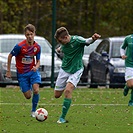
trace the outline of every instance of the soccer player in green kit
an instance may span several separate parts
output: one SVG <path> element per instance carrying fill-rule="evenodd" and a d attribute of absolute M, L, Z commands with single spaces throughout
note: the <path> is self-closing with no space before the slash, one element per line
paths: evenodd
<path fill-rule="evenodd" d="M 54 91 L 55 98 L 59 98 L 63 93 L 64 91 L 64 99 L 62 109 L 62 113 L 57 123 L 66 123 L 67 121 L 65 119 L 67 113 L 71 104 L 72 94 L 73 90 L 76 88 L 84 69 L 83 67 L 82 58 L 84 51 L 84 46 L 86 45 L 88 46 L 100 37 L 100 35 L 96 33 L 90 38 L 88 38 L 86 39 L 80 36 L 75 35 L 73 36 L 70 35 L 68 31 L 65 27 L 61 27 L 57 29 L 55 33 L 55 39 L 61 44 L 62 44 L 57 50 L 57 52 L 63 51 L 64 55 L 61 68 L 57 79 Z"/>
<path fill-rule="evenodd" d="M 123 60 L 124 58 L 125 62 L 125 68 L 126 66 L 125 72 L 125 76 L 126 84 L 124 88 L 123 95 L 126 96 L 127 96 L 127 95 L 129 91 L 130 88 L 131 90 L 131 97 L 128 104 L 129 106 L 133 106 L 133 34 L 131 35 L 126 36 L 126 37 L 123 43 L 120 48 L 120 53 Z"/>

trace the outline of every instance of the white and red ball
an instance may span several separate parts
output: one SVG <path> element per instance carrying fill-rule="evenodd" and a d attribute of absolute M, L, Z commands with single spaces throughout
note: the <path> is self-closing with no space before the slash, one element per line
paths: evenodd
<path fill-rule="evenodd" d="M 40 121 L 41 122 L 45 121 L 47 119 L 48 115 L 48 111 L 47 110 L 43 108 L 40 108 L 36 110 L 35 113 L 36 120 Z"/>

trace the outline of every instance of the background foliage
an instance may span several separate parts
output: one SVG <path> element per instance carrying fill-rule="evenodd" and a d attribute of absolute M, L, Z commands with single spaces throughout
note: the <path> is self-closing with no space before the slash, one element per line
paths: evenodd
<path fill-rule="evenodd" d="M 133 11 L 132 4 L 133 6 L 133 1 L 131 0 L 76 0 L 56 0 L 56 28 L 60 27 L 61 26 L 65 26 L 70 32 L 70 34 L 76 34 L 81 35 L 85 37 L 89 37 L 90 36 L 95 32 L 96 32 L 102 35 L 102 37 L 114 36 L 124 36 L 132 33 L 133 29 L 132 22 L 133 24 L 133 16 L 132 18 Z M 37 30 L 37 35 L 43 36 L 51 42 L 52 37 L 52 0 L 33 0 L 20 0 L 22 1 L 16 0 L 0 0 L 0 8 L 1 6 L 0 15 L 0 34 L 15 33 L 23 33 L 23 29 L 26 24 L 31 23 L 35 25 Z"/>

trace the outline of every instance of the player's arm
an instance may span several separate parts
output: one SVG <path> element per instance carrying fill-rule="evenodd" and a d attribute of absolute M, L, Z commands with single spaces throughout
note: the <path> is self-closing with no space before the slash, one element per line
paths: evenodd
<path fill-rule="evenodd" d="M 127 45 L 126 38 L 123 43 L 120 47 L 120 54 L 122 59 L 126 59 L 127 58 L 126 53 L 126 49 Z"/>
<path fill-rule="evenodd" d="M 40 60 L 37 60 L 36 65 L 32 67 L 34 68 L 30 69 L 35 72 L 36 71 L 37 71 L 40 66 Z"/>
<path fill-rule="evenodd" d="M 87 46 L 88 45 L 94 42 L 95 41 L 91 38 L 87 38 L 86 41 Z"/>
<path fill-rule="evenodd" d="M 96 33 L 94 34 L 93 34 L 91 38 L 87 38 L 86 41 L 87 46 L 88 45 L 92 43 L 96 40 L 100 38 L 102 36 Z"/>
<path fill-rule="evenodd" d="M 122 48 L 122 45 L 120 48 L 120 54 L 122 59 L 126 59 L 128 57 L 125 55 L 126 51 L 126 50 Z"/>
<path fill-rule="evenodd" d="M 8 78 L 11 78 L 11 73 L 10 68 L 11 66 L 12 54 L 9 54 L 8 57 L 7 64 L 7 68 L 6 75 L 4 75 Z"/>
<path fill-rule="evenodd" d="M 11 78 L 11 70 L 10 72 L 12 58 L 13 56 L 17 56 L 18 55 L 20 51 L 20 47 L 17 45 L 15 45 L 15 46 L 8 56 L 7 65 L 7 71 L 5 75 L 7 78 Z"/>
<path fill-rule="evenodd" d="M 62 51 L 62 46 L 60 46 L 56 48 L 55 51 L 55 52 L 60 59 L 63 59 L 64 55 L 64 53 Z"/>
<path fill-rule="evenodd" d="M 57 49 L 56 47 L 56 51 L 59 55 L 61 52 L 61 47 L 60 45 Z"/>

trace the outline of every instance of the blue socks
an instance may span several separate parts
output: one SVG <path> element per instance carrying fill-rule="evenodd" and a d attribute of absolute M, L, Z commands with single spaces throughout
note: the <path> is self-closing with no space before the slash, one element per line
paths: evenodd
<path fill-rule="evenodd" d="M 33 94 L 32 101 L 32 112 L 35 112 L 36 110 L 36 108 L 38 104 L 39 98 L 39 94 Z"/>

